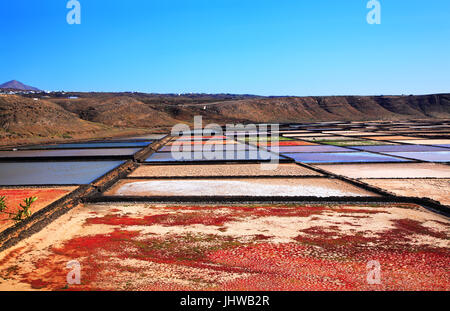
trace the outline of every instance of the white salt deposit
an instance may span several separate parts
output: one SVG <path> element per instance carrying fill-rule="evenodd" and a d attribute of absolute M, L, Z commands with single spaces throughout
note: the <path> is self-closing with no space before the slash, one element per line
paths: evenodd
<path fill-rule="evenodd" d="M 125 195 L 129 196 L 150 195 L 156 196 L 161 195 L 186 196 L 312 196 L 321 197 L 344 196 L 367 196 L 368 194 L 358 189 L 345 184 L 341 184 L 336 181 L 319 181 L 309 182 L 306 180 L 297 180 L 281 181 L 272 180 L 270 184 L 256 181 L 230 180 L 166 180 L 164 181 L 146 181 L 130 182 L 119 185 L 116 189 L 112 191 L 114 195 Z M 324 186 L 313 185 L 321 182 L 324 183 Z"/>

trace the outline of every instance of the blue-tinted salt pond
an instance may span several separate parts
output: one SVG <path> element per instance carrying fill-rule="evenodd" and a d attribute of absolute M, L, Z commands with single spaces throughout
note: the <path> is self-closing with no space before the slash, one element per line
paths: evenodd
<path fill-rule="evenodd" d="M 382 155 L 375 154 L 364 152 L 352 152 L 348 153 L 284 153 L 283 155 L 291 158 L 298 162 L 311 163 L 366 163 L 389 162 L 408 162 L 408 160 L 393 157 Z"/>
<path fill-rule="evenodd" d="M 149 134 L 145 135 L 137 136 L 118 138 L 114 138 L 113 140 L 120 141 L 126 141 L 143 140 L 147 140 L 145 141 L 152 140 L 160 140 L 167 136 L 167 134 Z"/>
<path fill-rule="evenodd" d="M 51 145 L 42 145 L 22 147 L 17 148 L 20 150 L 34 150 L 57 149 L 81 149 L 104 148 L 126 148 L 141 147 L 145 147 L 152 143 L 152 141 L 138 141 L 134 142 L 100 142 L 78 143 L 57 144 Z"/>
<path fill-rule="evenodd" d="M 77 161 L 70 161 L 68 162 L 22 162 L 0 163 L 0 186 L 7 186 L 34 185 L 60 185 L 83 184 L 88 184 L 125 162 L 123 161 L 87 161 L 83 162 Z"/>
<path fill-rule="evenodd" d="M 209 151 L 222 150 L 226 151 L 227 150 L 241 150 L 257 150 L 257 147 L 251 145 L 238 143 L 239 144 L 219 145 L 177 145 L 179 146 L 175 145 L 164 146 L 157 151 L 160 152 L 172 152 L 172 148 L 177 151 L 185 151 L 189 152 L 194 151 L 200 151 L 205 150 Z"/>
<path fill-rule="evenodd" d="M 442 152 L 389 152 L 385 154 L 387 154 L 395 156 L 399 156 L 411 159 L 430 162 L 450 162 L 450 151 L 446 151 Z"/>
<path fill-rule="evenodd" d="M 379 152 L 421 152 L 442 151 L 449 151 L 444 148 L 441 148 L 433 146 L 421 145 L 384 145 L 382 146 L 352 146 L 351 148 L 360 150 L 364 151 Z"/>
<path fill-rule="evenodd" d="M 102 149 L 73 149 L 51 150 L 31 150 L 9 151 L 0 151 L 0 158 L 6 158 L 10 159 L 19 158 L 49 158 L 53 157 L 57 158 L 72 157 L 115 157 L 113 156 L 122 157 L 131 157 L 142 148 L 104 148 Z"/>
<path fill-rule="evenodd" d="M 179 154 L 180 158 L 174 158 L 171 152 L 160 152 L 152 154 L 145 162 L 180 162 L 189 161 L 187 162 L 196 161 L 226 161 L 243 160 L 241 161 L 250 160 L 269 160 L 272 158 L 284 159 L 283 158 L 273 153 L 270 153 L 266 151 L 260 150 L 258 151 L 244 151 L 239 153 L 233 152 L 229 153 L 223 152 L 219 153 L 213 152 L 205 152 L 181 153 Z M 181 158 L 182 154 L 185 157 Z"/>
<path fill-rule="evenodd" d="M 309 153 L 314 152 L 312 153 L 339 152 L 352 152 L 353 150 L 341 147 L 336 146 L 324 145 L 320 145 L 316 146 L 279 146 L 277 150 L 281 153 Z M 275 150 L 277 148 L 270 148 L 271 150 Z"/>

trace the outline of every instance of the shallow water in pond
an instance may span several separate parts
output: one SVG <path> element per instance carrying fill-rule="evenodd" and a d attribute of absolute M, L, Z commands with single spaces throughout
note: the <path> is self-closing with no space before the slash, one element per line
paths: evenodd
<path fill-rule="evenodd" d="M 286 153 L 313 153 L 320 152 L 318 153 L 327 152 L 351 152 L 355 150 L 336 146 L 330 146 L 322 145 L 320 146 L 281 146 L 277 148 L 279 148 L 279 152 Z"/>
<path fill-rule="evenodd" d="M 47 157 L 79 157 L 94 156 L 98 157 L 105 156 L 131 156 L 142 149 L 138 148 L 105 148 L 101 149 L 73 149 L 51 150 L 31 150 L 9 151 L 0 151 L 0 158 L 24 158 Z"/>
<path fill-rule="evenodd" d="M 417 160 L 435 162 L 450 162 L 450 151 L 445 151 L 443 152 L 392 152 L 386 153 L 386 154 L 408 158 Z"/>
<path fill-rule="evenodd" d="M 17 149 L 22 150 L 37 150 L 42 149 L 40 150 L 51 149 L 70 149 L 74 148 L 78 149 L 101 148 L 126 148 L 139 147 L 143 147 L 147 146 L 153 142 L 150 141 L 141 142 L 103 142 L 81 143 L 55 144 L 53 145 L 42 145 L 26 147 L 21 147 Z"/>
<path fill-rule="evenodd" d="M 85 162 L 73 161 L 67 162 L 22 162 L 0 163 L 0 185 L 43 185 L 47 184 L 56 185 L 88 184 L 111 170 L 125 162 L 123 161 L 87 161 Z"/>
<path fill-rule="evenodd" d="M 194 161 L 222 161 L 226 160 L 230 161 L 239 160 L 245 161 L 246 160 L 267 160 L 273 158 L 284 159 L 276 154 L 261 150 L 252 150 L 254 151 L 230 152 L 232 153 L 224 152 L 178 152 L 175 158 L 171 152 L 161 152 L 155 153 L 145 160 L 148 162 L 183 162 L 185 161 L 189 162 Z"/>
<path fill-rule="evenodd" d="M 446 149 L 444 148 L 440 148 L 432 146 L 416 145 L 388 145 L 384 146 L 356 146 L 352 147 L 352 148 L 364 151 L 379 152 L 417 152 L 438 151 L 446 151 Z"/>
<path fill-rule="evenodd" d="M 311 163 L 354 163 L 363 162 L 367 163 L 374 162 L 408 162 L 408 160 L 381 155 L 364 152 L 352 152 L 348 153 L 285 153 L 282 155 L 292 158 L 298 162 Z"/>

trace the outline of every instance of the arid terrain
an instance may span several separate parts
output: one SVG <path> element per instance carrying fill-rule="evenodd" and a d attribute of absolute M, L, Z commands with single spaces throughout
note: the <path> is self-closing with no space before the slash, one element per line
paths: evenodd
<path fill-rule="evenodd" d="M 0 219 L 0 290 L 49 290 L 199 291 L 398 290 L 449 290 L 450 229 L 448 190 L 450 186 L 450 119 L 416 121 L 351 121 L 286 124 L 267 135 L 212 137 L 208 135 L 182 136 L 154 134 L 89 142 L 17 147 L 13 150 L 0 151 L 0 207 L 4 206 Z M 55 107 L 74 124 L 91 124 L 94 132 L 99 124 L 84 120 L 48 100 L 47 107 Z M 21 201 L 34 197 L 37 201 L 27 208 Z M 142 107 L 147 106 L 132 98 L 126 100 Z M 126 110 L 108 116 L 126 115 Z M 177 155 L 177 146 L 182 146 L 183 152 Z M 103 125 L 109 129 L 119 129 L 111 125 Z M 242 145 L 241 152 L 231 151 Z M 32 212 L 25 217 L 22 210 Z"/>
<path fill-rule="evenodd" d="M 422 119 L 443 119 L 450 118 L 450 94 L 414 96 L 365 96 L 315 97 L 266 97 L 246 95 L 168 94 L 118 93 L 38 93 L 21 95 L 0 95 L 0 146 L 28 143 L 79 140 L 93 138 L 102 138 L 147 132 L 166 132 L 177 123 L 192 123 L 194 116 L 202 115 L 204 122 L 221 124 L 232 123 L 252 123 L 275 122 L 280 123 L 326 121 L 403 120 Z"/>
<path fill-rule="evenodd" d="M 0 290 L 219 290 L 250 290 L 255 291 L 280 290 L 448 290 L 448 231 L 449 221 L 415 206 L 401 205 L 378 206 L 290 205 L 189 205 L 113 204 L 109 203 L 80 206 L 59 219 L 45 230 L 0 255 L 0 280 Z M 83 279 L 80 285 L 66 286 L 66 263 L 72 260 L 79 260 L 83 268 Z M 371 285 L 366 282 L 366 262 L 377 259 L 383 267 L 383 284 Z"/>

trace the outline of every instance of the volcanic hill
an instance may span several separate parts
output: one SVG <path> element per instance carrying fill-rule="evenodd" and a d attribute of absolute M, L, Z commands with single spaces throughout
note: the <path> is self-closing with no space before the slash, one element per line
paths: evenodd
<path fill-rule="evenodd" d="M 0 95 L 0 144 L 5 145 L 19 139 L 35 138 L 53 140 L 59 137 L 96 137 L 105 131 L 120 132 L 125 131 L 168 132 L 172 126 L 178 123 L 192 124 L 194 116 L 203 116 L 204 124 L 213 122 L 223 125 L 229 123 L 285 123 L 331 121 L 405 120 L 422 119 L 450 119 L 450 94 L 441 94 L 414 96 L 337 96 L 315 97 L 264 97 L 260 96 L 220 94 L 215 95 L 205 94 L 155 94 L 133 93 L 64 93 L 48 93 L 28 94 L 20 96 Z"/>

